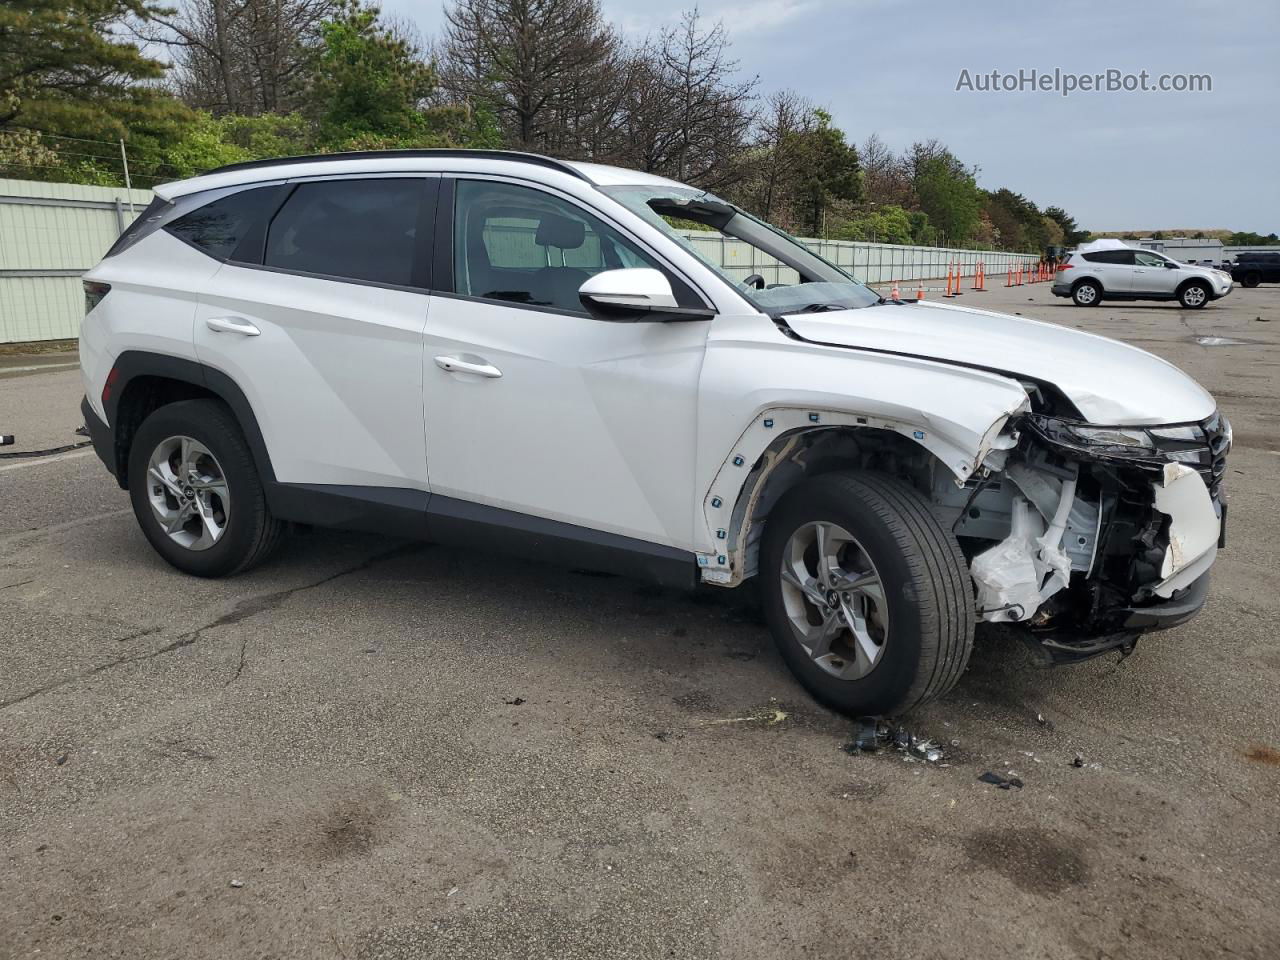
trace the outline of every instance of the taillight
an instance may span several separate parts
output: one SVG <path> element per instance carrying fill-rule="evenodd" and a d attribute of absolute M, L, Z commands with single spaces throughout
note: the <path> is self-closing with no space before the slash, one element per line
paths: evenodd
<path fill-rule="evenodd" d="M 105 380 L 101 396 L 103 411 L 110 411 L 110 400 L 120 376 L 117 368 L 113 366 L 109 372 Z"/>
<path fill-rule="evenodd" d="M 1074 266 L 1068 263 L 1069 264 L 1062 264 L 1058 265 L 1057 270 L 1060 272 L 1070 269 Z"/>
<path fill-rule="evenodd" d="M 83 284 L 85 299 L 86 314 L 92 311 L 110 291 L 112 287 L 108 284 L 96 281 L 84 280 Z"/>

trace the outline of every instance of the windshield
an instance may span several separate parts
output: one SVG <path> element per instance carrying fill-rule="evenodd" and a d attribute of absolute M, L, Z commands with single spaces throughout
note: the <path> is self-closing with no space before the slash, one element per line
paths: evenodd
<path fill-rule="evenodd" d="M 776 316 L 799 312 L 861 308 L 882 302 L 879 294 L 813 252 L 801 242 L 739 208 L 707 192 L 693 188 L 662 185 L 603 186 L 601 190 L 676 241 L 733 286 L 763 312 Z"/>

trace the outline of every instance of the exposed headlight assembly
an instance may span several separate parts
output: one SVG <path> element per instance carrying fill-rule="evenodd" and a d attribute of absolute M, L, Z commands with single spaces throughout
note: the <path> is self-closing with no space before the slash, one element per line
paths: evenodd
<path fill-rule="evenodd" d="M 1030 415 L 1026 418 L 1031 428 L 1050 444 L 1084 452 L 1095 456 L 1138 459 L 1155 459 L 1158 455 L 1156 445 L 1151 435 L 1146 429 L 1114 426 L 1097 426 L 1076 421 L 1039 415 Z"/>

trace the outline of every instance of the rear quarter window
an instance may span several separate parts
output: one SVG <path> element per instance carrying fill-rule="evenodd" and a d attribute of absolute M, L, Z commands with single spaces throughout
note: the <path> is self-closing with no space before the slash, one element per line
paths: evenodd
<path fill-rule="evenodd" d="M 267 218 L 271 215 L 282 193 L 282 187 L 272 186 L 249 189 L 223 197 L 188 213 L 165 226 L 167 231 L 219 260 L 236 259 L 254 263 L 261 262 L 261 238 Z"/>

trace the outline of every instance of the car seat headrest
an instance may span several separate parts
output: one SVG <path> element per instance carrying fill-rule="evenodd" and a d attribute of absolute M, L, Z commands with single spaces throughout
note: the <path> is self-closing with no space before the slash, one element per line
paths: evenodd
<path fill-rule="evenodd" d="M 583 245 L 585 237 L 585 225 L 583 221 L 552 214 L 543 214 L 539 222 L 534 242 L 540 246 L 553 246 L 562 250 L 575 249 Z"/>

